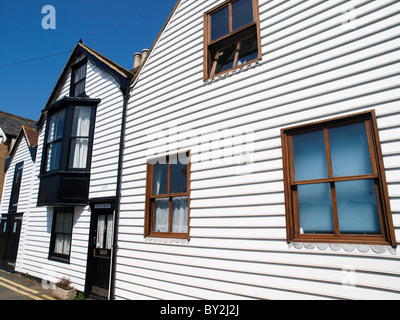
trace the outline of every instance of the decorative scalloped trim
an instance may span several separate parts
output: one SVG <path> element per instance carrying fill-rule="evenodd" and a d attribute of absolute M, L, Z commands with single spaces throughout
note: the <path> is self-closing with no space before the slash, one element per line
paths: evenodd
<path fill-rule="evenodd" d="M 146 242 L 163 243 L 181 244 L 187 245 L 189 244 L 189 240 L 185 239 L 166 238 L 156 238 L 146 237 L 145 240 Z"/>
<path fill-rule="evenodd" d="M 300 249 L 304 248 L 310 250 L 316 248 L 319 250 L 323 251 L 329 248 L 333 251 L 338 251 L 342 249 L 347 252 L 353 252 L 355 249 L 361 253 L 366 253 L 370 250 L 378 254 L 382 254 L 387 251 L 393 255 L 396 255 L 396 249 L 390 246 L 374 245 L 364 245 L 348 244 L 328 243 L 330 244 L 324 243 L 308 243 L 294 242 L 289 244 L 289 248 L 292 247 L 296 249 Z"/>
<path fill-rule="evenodd" d="M 238 73 L 242 72 L 242 71 L 250 69 L 255 67 L 259 65 L 261 65 L 261 60 L 257 60 L 247 65 L 240 67 L 237 68 L 227 72 L 220 75 L 218 75 L 206 80 L 204 80 L 204 84 L 210 84 L 226 78 Z"/>

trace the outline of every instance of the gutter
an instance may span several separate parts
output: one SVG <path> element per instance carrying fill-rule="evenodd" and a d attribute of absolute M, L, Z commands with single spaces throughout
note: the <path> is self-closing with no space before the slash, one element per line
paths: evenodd
<path fill-rule="evenodd" d="M 116 273 L 117 261 L 118 241 L 119 227 L 120 205 L 121 199 L 122 177 L 123 161 L 125 141 L 126 121 L 127 109 L 130 93 L 130 88 L 129 84 L 121 87 L 121 91 L 124 93 L 123 111 L 122 115 L 121 132 L 119 149 L 118 172 L 117 183 L 116 198 L 114 218 L 114 235 L 112 255 L 111 266 L 110 288 L 109 293 L 109 300 L 115 300 L 115 293 Z"/>

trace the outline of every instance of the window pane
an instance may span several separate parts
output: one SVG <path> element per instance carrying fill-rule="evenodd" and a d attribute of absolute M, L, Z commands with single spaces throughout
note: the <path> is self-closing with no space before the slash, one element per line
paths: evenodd
<path fill-rule="evenodd" d="M 158 232 L 168 232 L 169 216 L 169 198 L 162 198 L 160 199 L 155 199 L 155 208 L 153 226 L 153 231 Z"/>
<path fill-rule="evenodd" d="M 55 239 L 54 252 L 54 253 L 63 254 L 64 239 L 64 235 L 62 234 L 57 234 Z"/>
<path fill-rule="evenodd" d="M 363 234 L 381 234 L 379 215 L 377 205 L 377 199 L 375 189 L 375 184 L 373 179 L 366 179 L 364 180 L 358 180 L 339 182 L 335 183 L 338 211 L 339 227 L 340 233 Z"/>
<path fill-rule="evenodd" d="M 92 109 L 89 107 L 75 107 L 73 123 L 72 136 L 75 137 L 89 137 L 90 128 L 91 112 Z"/>
<path fill-rule="evenodd" d="M 57 213 L 56 216 L 56 222 L 55 233 L 61 233 L 63 232 L 64 220 L 64 214 L 62 213 Z"/>
<path fill-rule="evenodd" d="M 237 64 L 239 66 L 245 63 L 253 60 L 257 58 L 258 56 L 258 49 L 257 40 L 256 38 L 252 38 L 241 42 Z"/>
<path fill-rule="evenodd" d="M 234 31 L 252 22 L 253 22 L 253 11 L 252 0 L 238 0 L 232 3 L 233 30 Z"/>
<path fill-rule="evenodd" d="M 229 33 L 229 8 L 228 6 L 224 8 L 211 15 L 211 41 L 215 40 Z"/>
<path fill-rule="evenodd" d="M 65 255 L 69 255 L 70 253 L 71 240 L 71 236 L 70 234 L 66 234 L 64 235 L 63 252 L 61 252 Z"/>
<path fill-rule="evenodd" d="M 84 169 L 87 167 L 88 149 L 89 139 L 85 138 L 81 138 L 77 139 L 73 139 L 71 140 L 71 144 L 69 162 L 69 168 L 77 168 Z"/>
<path fill-rule="evenodd" d="M 333 177 L 367 174 L 372 173 L 369 149 L 365 125 L 364 123 L 358 123 L 329 129 L 329 136 L 331 152 Z"/>
<path fill-rule="evenodd" d="M 62 111 L 58 113 L 57 122 L 56 139 L 60 139 L 63 135 L 65 118 L 65 110 Z"/>
<path fill-rule="evenodd" d="M 97 235 L 96 244 L 96 248 L 101 249 L 103 248 L 104 239 L 105 221 L 105 215 L 100 215 L 98 216 L 97 229 Z"/>
<path fill-rule="evenodd" d="M 3 224 L 3 230 L 2 228 L 3 233 L 5 233 L 7 229 L 7 221 L 4 221 Z"/>
<path fill-rule="evenodd" d="M 233 68 L 233 65 L 236 48 L 236 44 L 234 44 L 234 45 L 224 49 L 220 50 L 217 57 L 217 65 L 214 74 L 218 74 L 219 73 L 230 69 Z"/>
<path fill-rule="evenodd" d="M 53 143 L 49 145 L 48 146 L 47 154 L 46 156 L 47 160 L 47 164 L 46 171 L 50 171 L 57 170 L 60 168 L 61 156 L 61 151 L 62 143 L 60 142 L 56 142 L 58 143 Z"/>
<path fill-rule="evenodd" d="M 113 230 L 113 217 L 112 215 L 108 215 L 107 218 L 107 226 L 106 243 L 106 249 L 110 249 L 112 248 Z"/>
<path fill-rule="evenodd" d="M 332 206 L 330 184 L 328 183 L 323 183 L 319 184 L 298 185 L 298 203 L 299 209 L 300 233 L 321 233 L 330 234 L 334 233 Z"/>
<path fill-rule="evenodd" d="M 176 197 L 172 199 L 172 232 L 181 233 L 187 233 L 188 231 L 188 197 Z"/>
<path fill-rule="evenodd" d="M 327 164 L 325 148 L 324 135 L 322 130 L 301 134 L 293 135 L 293 150 L 294 156 L 295 178 L 297 181 L 304 180 L 328 178 L 327 169 Z"/>
<path fill-rule="evenodd" d="M 77 69 L 75 71 L 75 83 L 85 78 L 86 74 L 86 64 L 83 65 Z"/>
<path fill-rule="evenodd" d="M 169 165 L 165 164 L 156 163 L 153 167 L 153 187 L 152 191 L 153 195 L 156 195 L 167 194 L 168 173 L 168 166 Z"/>
<path fill-rule="evenodd" d="M 180 161 L 176 161 L 172 162 L 170 157 L 170 163 L 171 161 L 170 168 L 171 171 L 170 176 L 170 193 L 175 193 L 186 192 L 187 190 L 187 166 L 186 164 L 182 164 Z M 177 164 L 172 164 L 175 162 Z"/>
<path fill-rule="evenodd" d="M 56 130 L 57 124 L 57 114 L 54 115 L 50 117 L 48 133 L 48 137 L 47 141 L 50 142 L 54 141 L 55 139 Z"/>
<path fill-rule="evenodd" d="M 73 218 L 73 213 L 65 213 L 64 216 L 64 220 L 63 233 L 68 233 L 70 234 L 72 230 Z"/>
<path fill-rule="evenodd" d="M 81 95 L 85 92 L 85 80 L 83 80 L 75 84 L 75 88 L 74 95 L 75 96 L 77 97 Z"/>
<path fill-rule="evenodd" d="M 50 119 L 48 137 L 47 141 L 50 142 L 59 139 L 63 136 L 64 123 L 65 119 L 65 110 L 62 111 L 50 117 Z"/>

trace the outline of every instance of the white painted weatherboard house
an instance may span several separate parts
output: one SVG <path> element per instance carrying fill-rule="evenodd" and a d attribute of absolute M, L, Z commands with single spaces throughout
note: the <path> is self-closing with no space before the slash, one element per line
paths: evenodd
<path fill-rule="evenodd" d="M 20 252 L 17 260 L 16 271 L 46 280 L 46 284 L 54 282 L 65 276 L 69 278 L 76 289 L 83 292 L 108 298 L 113 248 L 114 214 L 117 201 L 117 189 L 121 136 L 125 107 L 127 99 L 126 93 L 132 74 L 85 45 L 79 42 L 74 49 L 59 78 L 38 122 L 39 134 L 37 156 L 37 160 L 33 167 L 32 181 L 29 185 L 31 190 L 31 201 L 27 211 L 23 239 L 20 243 Z"/>
<path fill-rule="evenodd" d="M 150 51 L 148 58 L 132 86 L 127 115 L 118 236 L 118 247 L 115 286 L 115 299 L 400 299 L 400 254 L 396 248 L 400 233 L 400 105 L 399 72 L 400 2 L 394 1 L 236 0 L 180 0 Z M 79 278 L 85 270 L 88 212 L 77 208 L 73 248 L 81 249 L 81 254 L 71 255 L 71 267 Z M 47 242 L 42 251 L 48 251 Z M 190 164 L 185 161 L 190 154 Z"/>
<path fill-rule="evenodd" d="M 26 228 L 28 220 L 32 194 L 31 189 L 34 165 L 35 165 L 37 145 L 37 133 L 35 129 L 23 126 L 20 131 L 10 152 L 10 155 L 6 161 L 4 186 L 2 196 L 0 210 L 0 268 L 10 271 L 20 269 L 22 261 L 23 251 L 26 234 Z"/>

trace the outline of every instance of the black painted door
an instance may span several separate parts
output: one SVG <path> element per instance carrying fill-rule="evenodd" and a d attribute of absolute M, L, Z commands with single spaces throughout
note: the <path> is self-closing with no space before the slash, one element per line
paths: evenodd
<path fill-rule="evenodd" d="M 21 227 L 22 225 L 22 214 L 7 214 L 0 217 L 0 267 L 10 271 L 14 271 L 17 255 L 19 243 Z"/>
<path fill-rule="evenodd" d="M 91 228 L 89 244 L 89 256 L 87 274 L 88 280 L 88 289 L 89 293 L 104 298 L 108 298 L 108 294 L 110 281 L 110 277 L 111 257 L 113 241 L 113 216 L 114 212 L 111 206 L 102 204 L 100 205 L 94 205 L 91 220 Z"/>

